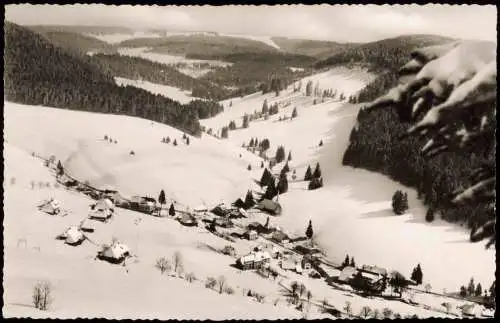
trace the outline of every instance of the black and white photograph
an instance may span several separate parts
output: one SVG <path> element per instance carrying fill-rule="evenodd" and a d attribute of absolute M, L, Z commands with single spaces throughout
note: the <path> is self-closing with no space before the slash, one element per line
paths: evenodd
<path fill-rule="evenodd" d="M 211 320 L 346 319 L 491 319 L 496 317 L 496 171 L 497 9 L 495 5 L 410 4 L 406 5 L 191 5 L 5 4 L 4 35 L 3 172 L 3 318 Z"/>

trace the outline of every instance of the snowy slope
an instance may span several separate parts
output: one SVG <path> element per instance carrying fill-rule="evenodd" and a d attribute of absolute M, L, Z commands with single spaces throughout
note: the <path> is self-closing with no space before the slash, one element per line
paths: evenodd
<path fill-rule="evenodd" d="M 150 60 L 154 62 L 170 65 L 179 63 L 196 64 L 200 64 L 207 63 L 214 66 L 219 66 L 224 67 L 232 64 L 232 63 L 213 60 L 188 59 L 183 56 L 177 56 L 160 53 L 149 52 L 150 48 L 144 47 L 131 48 L 127 47 L 122 47 L 118 49 L 119 55 L 135 56 Z"/>
<path fill-rule="evenodd" d="M 72 318 L 79 317 L 185 319 L 205 318 L 220 319 L 231 317 L 260 319 L 297 318 L 299 312 L 269 304 L 259 304 L 242 295 L 243 287 L 265 292 L 275 285 L 262 279 L 257 279 L 257 285 L 243 279 L 230 265 L 235 259 L 199 247 L 200 243 L 222 248 L 224 242 L 211 235 L 201 234 L 196 230 L 185 228 L 172 219 L 160 219 L 120 209 L 116 219 L 108 224 L 96 223 L 96 232 L 89 235 L 96 244 L 109 243 L 112 237 L 116 237 L 129 245 L 133 253 L 138 255 L 138 262 L 131 261 L 126 268 L 94 260 L 98 247 L 88 242 L 78 247 L 70 247 L 53 238 L 71 225 L 77 224 L 87 214 L 91 200 L 81 195 L 56 188 L 31 189 L 30 180 L 53 182 L 54 178 L 38 159 L 8 143 L 4 150 L 5 170 L 9 178 L 16 177 L 15 185 L 4 183 L 6 189 L 4 213 L 5 233 L 4 237 L 5 253 L 4 286 L 4 315 L 8 317 L 21 316 Z M 190 283 L 174 277 L 162 276 L 154 267 L 155 260 L 162 255 L 168 258 L 176 251 L 182 252 L 186 272 L 194 272 L 200 281 Z M 39 280 L 49 280 L 53 285 L 54 306 L 46 313 L 31 308 L 31 289 Z M 57 198 L 64 208 L 73 211 L 66 217 L 51 216 L 37 212 L 35 207 L 39 201 L 50 196 Z M 235 295 L 222 295 L 202 287 L 207 276 L 217 277 L 222 274 L 227 277 L 228 285 L 235 289 Z M 26 245 L 18 246 L 18 240 L 26 239 Z M 142 220 L 138 226 L 134 224 L 138 217 Z"/>
<path fill-rule="evenodd" d="M 84 35 L 88 36 L 93 37 L 102 41 L 106 42 L 110 44 L 116 44 L 121 42 L 127 40 L 138 38 L 158 38 L 161 36 L 155 33 L 143 32 L 135 32 L 133 33 L 119 33 L 103 34 L 99 34 L 89 33 Z"/>
<path fill-rule="evenodd" d="M 148 194 L 157 197 L 160 190 L 164 189 L 167 195 L 182 203 L 198 205 L 203 201 L 207 203 L 217 203 L 222 199 L 233 200 L 245 193 L 252 183 L 247 173 L 246 166 L 250 163 L 257 164 L 260 158 L 226 142 L 221 142 L 210 136 L 204 136 L 200 139 L 191 137 L 189 147 L 182 140 L 182 131 L 157 123 L 133 117 L 96 114 L 14 104 L 5 102 L 5 132 L 8 139 L 12 144 L 30 153 L 34 151 L 43 156 L 55 155 L 60 159 L 69 173 L 82 181 L 86 180 L 99 187 L 111 185 L 129 195 L 140 194 Z M 117 145 L 103 140 L 105 134 L 117 140 Z M 172 140 L 170 144 L 161 143 L 161 139 L 168 136 Z M 173 139 L 177 139 L 178 147 L 172 145 Z M 219 187 L 217 191 L 207 189 L 211 187 Z M 131 150 L 135 151 L 135 157 L 129 154 Z"/>
<path fill-rule="evenodd" d="M 236 145 L 249 142 L 251 138 L 269 138 L 271 146 L 268 156 L 274 156 L 277 145 L 284 145 L 287 154 L 290 149 L 292 153 L 291 170 L 296 169 L 298 178 L 302 179 L 308 164 L 313 168 L 318 160 L 322 168 L 325 188 L 310 192 L 305 190 L 307 186 L 305 182 L 291 183 L 289 192 L 279 197 L 283 208 L 283 215 L 276 220 L 280 225 L 302 235 L 309 220 L 313 221 L 318 241 L 328 250 L 332 259 L 342 262 L 346 254 L 354 256 L 358 264 L 375 264 L 400 271 L 407 277 L 419 262 L 424 270 L 424 281 L 428 282 L 440 293 L 445 287 L 448 291 L 457 290 L 472 277 L 484 286 L 490 286 L 494 278 L 495 266 L 494 250 L 484 250 L 484 243 L 473 244 L 469 242 L 469 230 L 437 220 L 432 225 L 424 222 L 426 209 L 416 197 L 416 192 L 379 174 L 343 166 L 341 162 L 359 107 L 352 105 L 343 106 L 337 102 L 324 103 L 311 106 L 312 99 L 304 99 L 303 94 L 298 96 L 289 89 L 276 98 L 273 93 L 263 96 L 251 96 L 232 101 L 232 108 L 226 108 L 224 113 L 202 121 L 203 125 L 215 131 L 228 124 L 231 119 L 240 127 L 243 114 L 261 110 L 264 97 L 271 104 L 276 101 L 291 101 L 292 105 L 283 109 L 267 121 L 259 120 L 250 123 L 249 128 L 230 131 L 228 140 Z M 312 76 L 302 81 L 303 87 L 308 80 L 317 81 L 321 87 L 338 89 L 347 96 L 360 89 L 369 75 L 356 72 L 346 73 L 346 69 L 340 68 Z M 395 217 L 391 209 L 391 197 L 398 188 L 408 192 L 410 209 L 406 215 Z M 297 107 L 298 118 L 292 121 L 277 122 L 279 116 L 290 115 L 293 107 Z M 253 171 L 255 179 L 260 178 L 262 170 L 258 169 Z M 318 147 L 319 140 L 324 141 L 324 147 Z M 274 171 L 279 172 L 282 166 L 275 166 Z"/>
<path fill-rule="evenodd" d="M 170 86 L 163 85 L 141 80 L 133 80 L 119 77 L 115 77 L 115 81 L 118 85 L 123 86 L 132 86 L 144 89 L 151 93 L 161 95 L 165 97 L 170 98 L 184 104 L 191 102 L 191 101 L 200 98 L 192 97 L 190 91 L 184 91 L 178 88 Z"/>
<path fill-rule="evenodd" d="M 489 286 L 494 276 L 494 250 L 485 251 L 482 244 L 469 244 L 467 231 L 445 223 L 424 224 L 425 209 L 416 200 L 414 192 L 378 174 L 340 166 L 358 107 L 330 101 L 311 106 L 312 100 L 301 93 L 293 93 L 290 88 L 279 96 L 255 94 L 223 102 L 225 109 L 223 113 L 201 122 L 208 128 L 219 129 L 233 119 L 240 126 L 242 114 L 261 109 L 264 98 L 271 104 L 276 101 L 291 101 L 290 105 L 268 120 L 252 121 L 249 128 L 229 131 L 229 140 L 220 140 L 204 134 L 201 139 L 192 138 L 189 147 L 182 142 L 182 133 L 170 127 L 139 118 L 87 113 L 5 102 L 4 119 L 5 157 L 5 235 L 4 313 L 8 316 L 39 316 L 64 317 L 91 316 L 141 318 L 247 318 L 299 318 L 301 313 L 287 306 L 278 283 L 251 272 L 242 273 L 230 266 L 236 259 L 211 251 L 229 244 L 200 228 L 185 228 L 172 219 L 152 217 L 120 209 L 115 220 L 108 224 L 98 224 L 92 238 L 97 244 L 106 243 L 116 237 L 128 244 L 139 259 L 123 268 L 92 260 L 98 248 L 88 242 L 74 249 L 53 238 L 70 225 L 77 224 L 87 213 L 90 200 L 84 196 L 61 189 L 30 189 L 30 181 L 54 182 L 54 178 L 38 159 L 31 157 L 31 151 L 47 157 L 53 154 L 62 161 L 67 173 L 101 187 L 113 186 L 126 195 L 156 195 L 164 188 L 168 202 L 175 200 L 192 207 L 205 203 L 210 206 L 223 200 L 228 203 L 243 195 L 261 175 L 260 158 L 239 147 L 253 137 L 270 139 L 272 156 L 278 144 L 284 144 L 287 153 L 292 150 L 291 166 L 302 179 L 306 166 L 321 162 L 325 187 L 315 191 L 306 191 L 304 182 L 290 182 L 288 193 L 280 196 L 284 214 L 270 220 L 289 232 L 303 234 L 308 221 L 312 218 L 316 238 L 332 259 L 340 262 L 348 252 L 358 265 L 373 264 L 399 270 L 407 276 L 416 263 L 421 263 L 425 282 L 429 282 L 437 292 L 456 290 L 472 276 L 484 286 Z M 326 298 L 339 309 L 349 300 L 356 315 L 364 304 L 381 311 L 386 306 L 404 315 L 417 314 L 421 318 L 446 315 L 395 301 L 366 298 L 332 288 L 323 281 L 287 272 L 281 283 L 287 286 L 294 280 L 305 282 L 317 303 Z M 312 77 L 312 81 L 343 91 L 346 96 L 361 88 L 370 76 L 363 72 L 336 69 Z M 191 284 L 173 277 L 162 276 L 153 266 L 158 256 L 170 257 L 176 251 L 182 251 L 187 272 L 193 271 L 201 281 Z M 48 279 L 54 284 L 55 304 L 51 312 L 43 313 L 31 309 L 31 287 L 39 279 Z M 49 195 L 59 199 L 63 207 L 71 211 L 67 217 L 52 217 L 38 213 L 34 206 Z M 390 200 L 395 189 L 403 189 L 409 192 L 410 213 L 396 218 L 390 210 Z M 217 276 L 224 274 L 236 295 L 220 295 L 202 286 L 206 276 Z M 266 295 L 267 304 L 258 304 L 243 296 L 243 291 L 250 288 Z M 239 240 L 234 244 L 238 255 L 243 255 L 260 242 Z M 278 116 L 289 115 L 295 106 L 299 116 L 292 121 L 277 122 Z M 417 296 L 438 309 L 443 299 Z M 178 145 L 160 143 L 162 137 L 177 139 Z M 249 220 L 265 221 L 266 216 L 254 213 Z M 105 134 L 117 140 L 117 144 L 102 141 Z M 17 242 L 26 237 L 27 248 L 18 247 Z M 312 310 L 310 319 L 323 315 Z M 271 306 L 274 299 L 281 299 L 277 307 Z M 317 147 L 320 139 L 324 142 L 323 147 Z M 14 176 L 16 185 L 9 184 Z M 252 164 L 252 172 L 245 168 Z"/>

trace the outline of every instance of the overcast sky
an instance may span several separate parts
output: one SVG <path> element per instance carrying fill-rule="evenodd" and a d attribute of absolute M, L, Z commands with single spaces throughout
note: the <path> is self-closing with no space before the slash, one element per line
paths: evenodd
<path fill-rule="evenodd" d="M 93 5 L 6 5 L 6 19 L 22 25 L 47 24 L 57 25 L 116 26 L 140 29 L 153 28 L 188 31 L 214 31 L 224 33 L 277 36 L 359 42 L 370 41 L 405 34 L 434 34 L 469 39 L 496 40 L 496 27 L 497 11 L 495 6 L 463 5 L 427 5 L 423 6 L 413 5 L 390 6 L 366 5 L 351 6 L 341 5 L 325 5 L 303 6 L 299 5 L 277 6 L 221 6 L 217 7 L 201 6 L 115 6 Z"/>

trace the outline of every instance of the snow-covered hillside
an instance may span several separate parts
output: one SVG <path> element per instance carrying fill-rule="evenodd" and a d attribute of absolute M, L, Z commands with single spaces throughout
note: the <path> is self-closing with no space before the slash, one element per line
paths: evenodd
<path fill-rule="evenodd" d="M 424 270 L 424 281 L 428 282 L 438 291 L 455 291 L 472 277 L 484 286 L 490 286 L 494 278 L 495 269 L 494 250 L 484 250 L 484 243 L 470 244 L 469 239 L 469 230 L 438 220 L 431 224 L 424 222 L 426 209 L 416 197 L 416 192 L 381 175 L 364 170 L 341 166 L 341 162 L 359 107 L 354 105 L 343 105 L 338 102 L 326 102 L 311 106 L 312 98 L 305 98 L 304 93 L 294 94 L 291 87 L 276 98 L 274 93 L 263 96 L 253 95 L 232 101 L 232 107 L 226 108 L 224 113 L 202 121 L 203 125 L 216 131 L 233 119 L 240 128 L 244 113 L 251 113 L 255 110 L 260 111 L 265 97 L 269 103 L 291 101 L 291 105 L 283 109 L 267 121 L 261 119 L 250 123 L 249 128 L 230 131 L 228 140 L 236 145 L 249 142 L 251 138 L 269 138 L 271 145 L 269 156 L 273 156 L 278 145 L 283 145 L 287 154 L 290 149 L 293 157 L 289 167 L 296 170 L 298 178 L 302 179 L 308 164 L 313 168 L 318 161 L 322 168 L 325 187 L 314 191 L 306 191 L 305 182 L 292 183 L 289 192 L 279 197 L 284 210 L 282 216 L 276 219 L 279 224 L 295 232 L 303 233 L 310 218 L 316 228 L 317 239 L 329 252 L 330 257 L 341 263 L 347 253 L 355 258 L 358 264 L 375 264 L 400 271 L 408 277 L 418 262 Z M 307 81 L 318 82 L 321 89 L 334 88 L 348 96 L 359 90 L 370 77 L 367 73 L 338 68 L 302 80 L 303 88 Z M 408 192 L 410 210 L 405 216 L 394 216 L 391 207 L 392 195 L 398 188 Z M 296 106 L 299 118 L 278 122 L 279 117 L 285 115 L 290 116 Z M 258 169 L 253 171 L 255 178 L 259 180 L 262 170 Z M 274 171 L 278 173 L 282 166 L 276 166 Z M 324 143 L 323 147 L 317 147 L 321 139 Z"/>
<path fill-rule="evenodd" d="M 55 155 L 61 160 L 69 173 L 82 181 L 87 180 L 98 187 L 110 185 L 129 195 L 146 194 L 156 197 L 161 189 L 177 201 L 192 205 L 203 203 L 217 203 L 222 199 L 235 199 L 247 191 L 252 182 L 247 173 L 246 167 L 248 163 L 258 164 L 259 158 L 227 142 L 222 142 L 210 136 L 204 136 L 200 139 L 191 138 L 189 147 L 183 141 L 181 131 L 161 124 L 133 117 L 97 114 L 15 104 L 5 102 L 5 137 L 14 145 L 30 153 L 35 152 L 43 156 Z M 117 140 L 117 144 L 112 144 L 103 140 L 105 134 Z M 170 137 L 171 143 L 167 144 L 160 142 L 165 137 Z M 173 139 L 177 140 L 178 146 L 172 146 Z M 133 149 L 135 156 L 129 154 Z M 208 189 L 216 186 L 218 190 Z"/>
<path fill-rule="evenodd" d="M 123 86 L 132 86 L 144 89 L 151 93 L 161 95 L 172 99 L 184 104 L 191 102 L 191 101 L 200 98 L 192 97 L 190 91 L 184 91 L 178 88 L 170 86 L 163 85 L 141 80 L 133 80 L 119 77 L 115 77 L 115 81 L 118 85 Z"/>
<path fill-rule="evenodd" d="M 158 38 L 161 36 L 157 33 L 145 32 L 136 32 L 132 33 L 106 33 L 102 34 L 90 33 L 84 34 L 87 36 L 93 37 L 102 41 L 106 42 L 110 44 L 116 44 L 126 40 L 134 39 L 139 38 Z"/>
<path fill-rule="evenodd" d="M 120 55 L 139 57 L 155 62 L 176 67 L 178 71 L 187 75 L 197 78 L 202 76 L 211 71 L 215 67 L 223 67 L 232 65 L 233 63 L 213 60 L 209 60 L 189 59 L 183 56 L 176 56 L 163 53 L 158 53 L 150 52 L 150 48 L 142 47 L 136 48 L 122 47 L 117 49 Z"/>
<path fill-rule="evenodd" d="M 276 97 L 274 93 L 263 95 L 259 93 L 222 102 L 226 111 L 201 123 L 216 132 L 233 119 L 240 128 L 243 114 L 261 110 L 263 101 L 291 103 L 269 119 L 251 121 L 249 128 L 230 131 L 228 139 L 218 139 L 206 134 L 199 138 L 190 137 L 189 146 L 182 139 L 182 132 L 165 125 L 142 119 L 123 116 L 96 114 L 5 102 L 4 115 L 4 151 L 5 229 L 4 316 L 45 316 L 65 318 L 81 317 L 218 319 L 237 318 L 253 319 L 300 318 L 302 313 L 287 305 L 278 282 L 248 271 L 242 272 L 232 267 L 236 258 L 215 252 L 230 243 L 199 227 L 184 227 L 171 218 L 160 218 L 120 209 L 112 223 L 97 223 L 91 238 L 97 245 L 110 242 L 114 236 L 127 243 L 136 257 L 125 268 L 94 260 L 98 247 L 86 241 L 80 247 L 70 247 L 53 238 L 70 225 L 78 224 L 87 214 L 91 200 L 85 196 L 59 188 L 31 188 L 31 182 L 53 183 L 54 177 L 31 152 L 48 157 L 54 154 L 71 176 L 99 187 L 112 187 L 127 195 L 149 195 L 156 198 L 160 190 L 164 189 L 169 203 L 173 200 L 191 207 L 231 202 L 256 186 L 253 180 L 262 174 L 261 159 L 240 146 L 252 138 L 269 139 L 271 156 L 279 145 L 285 145 L 286 155 L 291 150 L 290 168 L 297 171 L 298 181 L 290 181 L 289 191 L 278 198 L 284 210 L 280 217 L 272 217 L 271 222 L 287 232 L 303 235 L 308 222 L 312 220 L 316 238 L 333 261 L 341 262 L 347 254 L 354 257 L 358 265 L 371 264 L 398 270 L 407 276 L 418 262 L 422 266 L 424 283 L 430 282 L 435 292 L 454 291 L 473 277 L 484 286 L 490 286 L 495 273 L 494 250 L 485 250 L 482 244 L 470 244 L 466 230 L 436 220 L 431 226 L 423 221 L 425 209 L 416 199 L 415 192 L 381 175 L 341 166 L 341 161 L 359 107 L 329 100 L 312 105 L 313 99 L 304 95 L 305 84 L 310 80 L 322 89 L 333 88 L 347 96 L 362 88 L 372 76 L 363 71 L 340 68 L 302 79 L 302 91 L 294 94 L 291 87 Z M 420 317 L 444 317 L 441 298 L 417 296 L 426 304 L 441 312 L 381 298 L 365 298 L 348 291 L 334 289 L 323 280 L 288 272 L 279 281 L 287 287 L 294 280 L 303 282 L 312 291 L 313 301 L 320 303 L 325 298 L 339 310 L 349 301 L 356 315 L 365 305 L 380 311 L 386 306 L 403 315 L 416 314 Z M 153 265 L 159 256 L 171 257 L 176 250 L 182 252 L 186 272 L 193 272 L 201 280 L 191 283 L 161 274 Z M 42 278 L 54 283 L 54 308 L 47 312 L 36 311 L 31 306 L 31 288 Z M 65 217 L 56 217 L 36 212 L 36 204 L 51 196 L 57 198 L 70 213 Z M 302 179 L 307 165 L 313 166 L 320 161 L 325 187 L 309 192 Z M 410 210 L 406 215 L 394 216 L 390 208 L 391 196 L 397 188 L 408 191 Z M 222 295 L 203 287 L 206 277 L 224 275 L 235 295 Z M 249 241 L 239 239 L 233 244 L 238 256 L 246 253 L 263 240 Z M 267 296 L 265 304 L 260 304 L 243 295 L 249 288 Z M 253 212 L 247 220 L 264 222 L 267 216 Z M 293 120 L 277 121 L 284 115 L 290 116 L 295 107 L 299 116 Z M 314 308 L 308 318 L 319 318 L 325 316 Z M 167 135 L 172 141 L 168 144 L 160 142 Z M 103 141 L 105 134 L 118 142 Z M 279 173 L 282 165 L 276 165 L 272 170 Z M 461 305 L 464 301 L 455 301 L 452 306 Z M 18 245 L 23 238 L 26 246 Z"/>

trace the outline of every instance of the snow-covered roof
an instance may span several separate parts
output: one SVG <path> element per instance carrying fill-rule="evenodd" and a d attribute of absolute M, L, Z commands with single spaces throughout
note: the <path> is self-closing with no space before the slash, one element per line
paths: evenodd
<path fill-rule="evenodd" d="M 110 258 L 114 258 L 117 259 L 125 255 L 125 253 L 130 252 L 129 248 L 124 243 L 118 242 L 114 242 L 110 245 L 105 247 L 103 251 L 103 255 Z"/>
<path fill-rule="evenodd" d="M 83 233 L 78 226 L 70 226 L 62 235 L 62 237 L 64 237 L 66 242 L 69 243 L 75 243 L 79 241 L 83 238 Z"/>
<path fill-rule="evenodd" d="M 193 210 L 197 212 L 203 212 L 208 211 L 208 208 L 207 207 L 203 205 L 198 205 L 200 206 L 195 207 Z"/>
<path fill-rule="evenodd" d="M 262 251 L 259 251 L 255 252 L 251 252 L 251 253 L 241 257 L 239 259 L 241 263 L 252 262 L 257 262 L 262 261 L 267 259 L 271 259 L 271 257 L 268 252 Z"/>
<path fill-rule="evenodd" d="M 106 198 L 103 198 L 96 203 L 95 208 L 95 209 L 100 210 L 112 209 L 114 208 L 114 204 L 113 203 L 110 199 Z"/>

